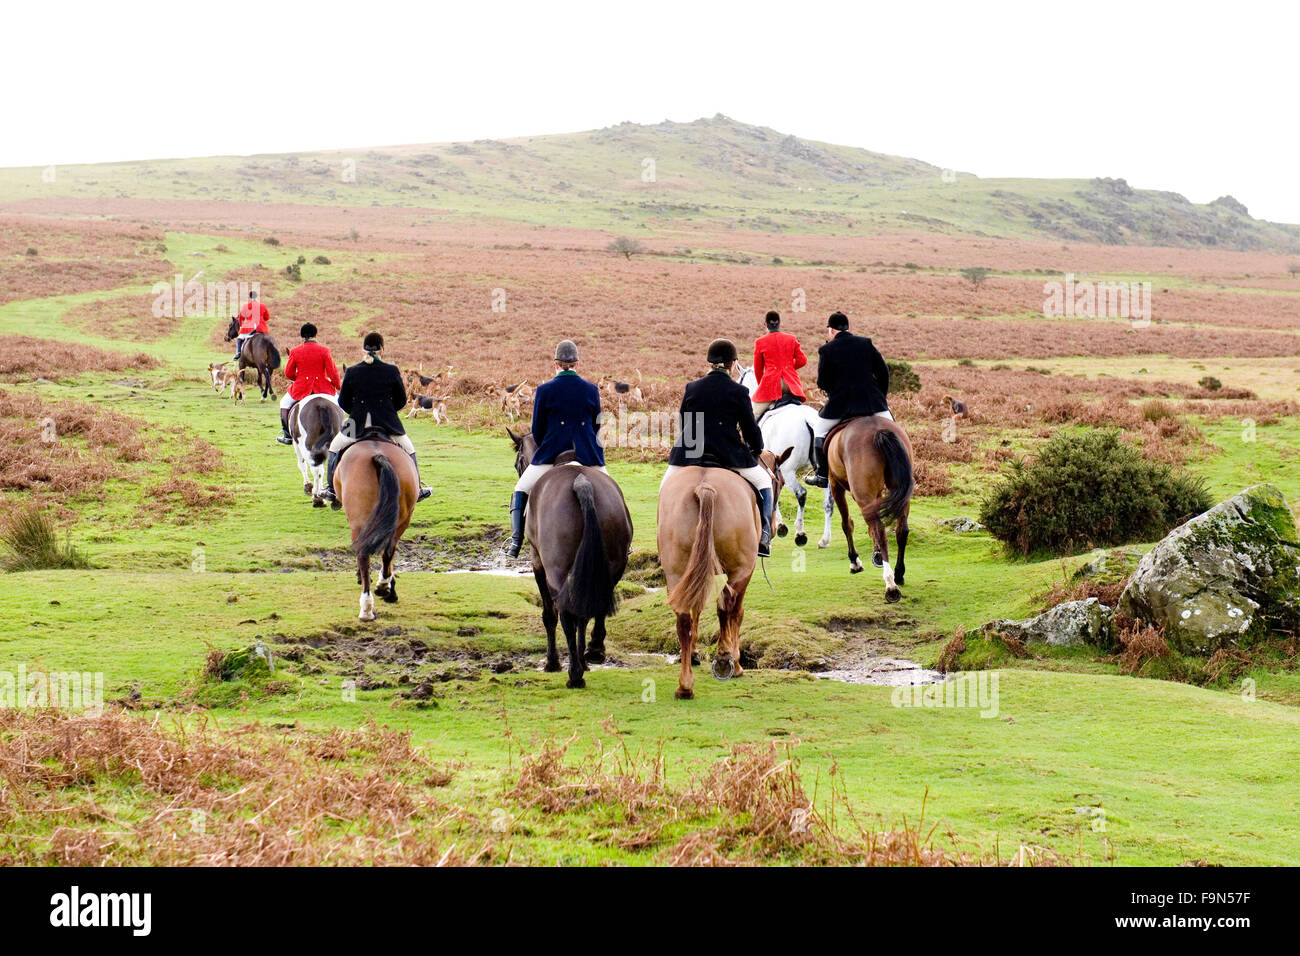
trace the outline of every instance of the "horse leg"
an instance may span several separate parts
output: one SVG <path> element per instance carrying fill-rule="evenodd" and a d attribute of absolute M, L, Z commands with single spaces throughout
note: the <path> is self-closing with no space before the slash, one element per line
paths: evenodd
<path fill-rule="evenodd" d="M 303 489 L 305 494 L 312 495 L 314 490 L 314 479 L 309 457 L 304 456 L 299 441 L 295 440 L 294 445 L 294 449 L 300 471 L 304 481 Z"/>
<path fill-rule="evenodd" d="M 908 520 L 910 509 L 910 501 L 909 506 L 905 508 L 898 521 L 896 529 L 897 559 L 895 570 L 895 580 L 898 587 L 904 586 L 905 568 L 905 553 L 906 545 L 909 535 L 909 527 Z"/>
<path fill-rule="evenodd" d="M 796 500 L 797 508 L 795 528 L 795 545 L 802 548 L 807 542 L 807 536 L 805 530 L 805 514 L 807 489 L 800 483 L 792 468 L 789 484 Z"/>
<path fill-rule="evenodd" d="M 577 622 L 575 617 L 565 610 L 560 616 L 561 624 L 565 634 L 569 658 L 569 675 L 565 686 L 570 689 L 578 689 L 586 687 L 584 676 L 585 666 L 578 649 Z"/>
<path fill-rule="evenodd" d="M 381 579 L 375 591 L 386 603 L 396 603 L 398 599 L 395 588 L 395 577 L 393 566 L 396 549 L 396 540 L 393 540 L 384 550 L 382 557 Z"/>
<path fill-rule="evenodd" d="M 589 669 L 587 658 L 586 635 L 588 620 L 584 618 L 579 618 L 577 622 L 577 645 L 579 660 L 584 671 Z"/>
<path fill-rule="evenodd" d="M 584 658 L 587 663 L 596 664 L 604 663 L 606 657 L 605 650 L 606 626 L 604 615 L 595 619 L 593 624 L 590 644 L 585 652 Z"/>
<path fill-rule="evenodd" d="M 887 535 L 883 523 L 877 516 L 867 520 L 868 526 L 875 549 L 875 557 L 879 559 L 876 563 L 882 570 L 882 576 L 886 590 L 885 598 L 888 603 L 894 603 L 902 597 L 896 584 L 894 573 L 888 559 Z M 866 509 L 864 508 L 864 520 L 866 517 Z"/>
<path fill-rule="evenodd" d="M 854 527 L 847 503 L 847 492 L 844 486 L 832 481 L 831 488 L 835 503 L 840 513 L 842 527 L 847 543 L 851 573 L 860 573 L 863 569 L 854 542 L 853 535 Z"/>
<path fill-rule="evenodd" d="M 536 568 L 534 574 L 542 604 L 542 618 L 547 637 L 547 650 L 546 661 L 543 668 L 545 672 L 559 672 L 561 668 L 556 641 L 556 627 L 558 618 L 544 569 Z"/>
<path fill-rule="evenodd" d="M 824 491 L 824 499 L 823 503 L 824 517 L 824 528 L 823 533 L 818 542 L 818 548 L 824 548 L 828 547 L 832 539 L 832 521 L 834 509 L 832 492 L 829 486 Z"/>
<path fill-rule="evenodd" d="M 370 558 L 358 556 L 358 581 L 362 589 L 360 600 L 360 608 L 359 619 L 363 621 L 370 621 L 375 619 L 373 596 L 371 592 Z"/>
<path fill-rule="evenodd" d="M 690 614 L 676 614 L 676 626 L 681 651 L 679 683 L 674 695 L 678 699 L 693 699 L 694 677 L 692 667 L 696 623 Z"/>
<path fill-rule="evenodd" d="M 773 498 L 773 510 L 772 519 L 773 529 L 778 537 L 783 537 L 787 536 L 788 532 L 780 507 L 779 500 L 779 494 Z"/>

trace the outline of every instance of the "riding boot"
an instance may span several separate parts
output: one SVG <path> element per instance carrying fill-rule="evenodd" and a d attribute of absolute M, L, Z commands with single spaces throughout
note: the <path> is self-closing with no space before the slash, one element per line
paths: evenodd
<path fill-rule="evenodd" d="M 814 467 L 814 474 L 804 479 L 805 483 L 812 486 L 823 488 L 828 487 L 828 464 L 824 446 L 824 437 L 814 438 L 814 444 L 812 452 L 812 456 Z"/>
<path fill-rule="evenodd" d="M 289 411 L 285 409 L 281 409 L 280 414 L 282 426 L 282 435 L 277 437 L 276 441 L 282 444 L 291 445 L 293 441 L 289 431 L 288 420 Z"/>
<path fill-rule="evenodd" d="M 334 475 L 340 454 L 329 450 L 327 461 L 327 472 L 324 491 L 321 496 L 329 501 L 332 509 L 337 510 L 342 507 L 334 491 Z"/>
<path fill-rule="evenodd" d="M 761 518 L 762 522 L 760 540 L 757 553 L 759 557 L 770 557 L 770 546 L 772 535 L 773 498 L 771 488 L 763 488 L 758 494 Z"/>
<path fill-rule="evenodd" d="M 518 557 L 524 538 L 524 522 L 525 510 L 528 499 L 528 493 L 515 491 L 512 496 L 510 513 L 511 521 L 511 539 L 502 549 L 506 555 L 513 558 Z"/>
<path fill-rule="evenodd" d="M 419 472 L 418 459 L 416 454 L 411 454 L 411 458 L 417 469 L 417 484 L 419 488 L 419 492 L 417 498 L 417 503 L 426 499 L 433 493 L 431 489 L 422 485 L 419 478 Z"/>

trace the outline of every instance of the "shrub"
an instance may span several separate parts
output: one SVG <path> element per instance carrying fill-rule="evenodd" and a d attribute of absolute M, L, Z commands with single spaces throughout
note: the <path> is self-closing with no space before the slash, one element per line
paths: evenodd
<path fill-rule="evenodd" d="M 1198 381 L 1198 385 L 1202 388 L 1208 391 L 1219 391 L 1222 387 L 1222 382 L 1215 377 L 1207 375 L 1203 377 Z"/>
<path fill-rule="evenodd" d="M 332 262 L 329 258 L 323 255 L 318 255 L 312 260 L 315 265 L 328 265 Z"/>
<path fill-rule="evenodd" d="M 280 242 L 278 238 L 272 237 L 267 237 L 262 241 L 266 244 L 270 246 L 279 246 Z"/>
<path fill-rule="evenodd" d="M 921 387 L 920 377 L 914 372 L 910 363 L 898 360 L 886 360 L 890 375 L 889 384 L 890 394 L 908 393 L 917 393 Z"/>
<path fill-rule="evenodd" d="M 283 270 L 286 276 L 292 281 L 297 282 L 301 281 L 301 265 L 296 262 L 290 264 Z"/>
<path fill-rule="evenodd" d="M 622 236 L 617 238 L 607 245 L 607 250 L 616 253 L 624 255 L 625 258 L 630 260 L 631 256 L 645 251 L 645 247 L 636 239 L 629 237 Z"/>
<path fill-rule="evenodd" d="M 0 541 L 9 553 L 0 563 L 6 572 L 69 568 L 84 569 L 90 566 L 86 558 L 66 541 L 60 544 L 54 524 L 47 513 L 32 508 L 9 516 L 0 527 Z"/>
<path fill-rule="evenodd" d="M 1036 460 L 1014 459 L 1004 480 L 992 490 L 981 506 L 980 519 L 993 536 L 1024 556 L 1048 551 L 1057 554 L 1151 540 L 1162 536 L 1178 524 L 1208 509 L 1213 504 L 1202 480 L 1144 457 L 1139 450 L 1121 441 L 1119 430 L 1058 431 L 1042 448 Z"/>
<path fill-rule="evenodd" d="M 961 270 L 961 274 L 970 284 L 974 290 L 978 291 L 992 271 L 984 267 L 968 267 Z"/>
<path fill-rule="evenodd" d="M 38 250 L 34 247 L 28 247 L 25 254 L 29 257 L 34 257 L 38 256 Z"/>

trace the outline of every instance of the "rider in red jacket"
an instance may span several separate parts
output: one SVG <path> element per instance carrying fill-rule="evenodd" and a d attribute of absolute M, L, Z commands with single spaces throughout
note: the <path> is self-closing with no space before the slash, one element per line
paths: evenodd
<path fill-rule="evenodd" d="M 245 341 L 254 333 L 270 334 L 268 324 L 269 312 L 264 303 L 258 301 L 258 293 L 250 290 L 248 302 L 243 306 L 238 314 L 239 323 L 235 359 L 236 365 L 239 361 Z"/>
<path fill-rule="evenodd" d="M 302 326 L 300 333 L 304 343 L 291 350 L 284 371 L 285 377 L 293 383 L 281 400 L 280 409 L 283 433 L 276 441 L 285 444 L 292 444 L 288 426 L 289 412 L 295 403 L 313 394 L 321 394 L 335 398 L 341 388 L 341 379 L 336 365 L 328 348 L 315 341 L 317 330 L 313 323 L 307 323 Z"/>
<path fill-rule="evenodd" d="M 807 365 L 807 359 L 794 335 L 779 331 L 780 314 L 770 310 L 764 318 L 769 331 L 755 342 L 753 362 L 753 373 L 758 386 L 751 398 L 752 409 L 755 419 L 759 419 L 772 403 L 783 397 L 795 396 L 802 401 L 805 397 L 797 370 Z"/>

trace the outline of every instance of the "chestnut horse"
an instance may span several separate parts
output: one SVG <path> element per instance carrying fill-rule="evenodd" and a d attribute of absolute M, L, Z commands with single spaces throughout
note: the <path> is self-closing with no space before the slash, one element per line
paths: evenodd
<path fill-rule="evenodd" d="M 657 545 L 661 564 L 665 572 L 668 602 L 676 615 L 676 627 L 681 651 L 680 674 L 675 696 L 679 699 L 694 698 L 692 660 L 698 641 L 699 617 L 712 593 L 715 574 L 725 574 L 727 579 L 716 600 L 720 631 L 711 671 L 716 679 L 725 680 L 741 675 L 739 635 L 744 614 L 743 599 L 756 565 L 761 522 L 753 487 L 737 473 L 721 467 L 683 466 L 666 477 L 659 491 Z M 764 449 L 759 461 L 772 473 L 792 454 L 789 448 L 779 457 Z"/>
<path fill-rule="evenodd" d="M 847 542 L 851 574 L 863 571 L 853 539 L 854 525 L 848 509 L 847 496 L 851 494 L 867 524 L 874 547 L 873 564 L 882 569 L 886 602 L 900 601 L 905 572 L 905 550 L 909 532 L 908 519 L 915 483 L 910 441 L 902 425 L 876 414 L 852 419 L 831 431 L 825 443 L 831 494 L 840 512 L 842 525 Z M 896 520 L 897 564 L 891 568 L 884 522 Z"/>
<path fill-rule="evenodd" d="M 274 340 L 270 335 L 258 332 L 253 334 L 245 341 L 236 370 L 238 374 L 245 368 L 252 368 L 256 370 L 263 402 L 269 396 L 274 399 L 275 395 L 272 385 L 272 372 L 281 365 L 281 356 Z M 239 318 L 233 315 L 224 340 L 228 342 L 236 339 L 239 333 Z"/>
<path fill-rule="evenodd" d="M 357 578 L 361 588 L 359 620 L 369 621 L 375 618 L 371 581 L 370 557 L 377 552 L 381 555 L 382 567 L 380 579 L 373 592 L 389 604 L 397 601 L 393 564 L 398 541 L 407 528 L 419 489 L 416 468 L 409 455 L 389 441 L 363 438 L 344 450 L 335 470 L 334 489 L 341 503 L 351 530 L 352 546 L 357 556 L 358 568 Z"/>
<path fill-rule="evenodd" d="M 605 661 L 606 618 L 616 611 L 615 588 L 625 569 L 633 532 L 632 523 L 621 489 L 614 479 L 598 468 L 574 464 L 558 464 L 540 477 L 529 495 L 525 529 L 532 551 L 532 565 L 542 604 L 542 615 L 547 637 L 546 672 L 559 672 L 560 664 L 556 642 L 557 618 L 564 631 L 568 648 L 568 673 L 567 688 L 584 688 L 587 664 Z M 530 431 L 519 435 L 506 428 L 516 450 L 516 470 L 521 475 L 538 448 Z M 593 624 L 590 647 L 585 644 L 588 622 Z"/>

